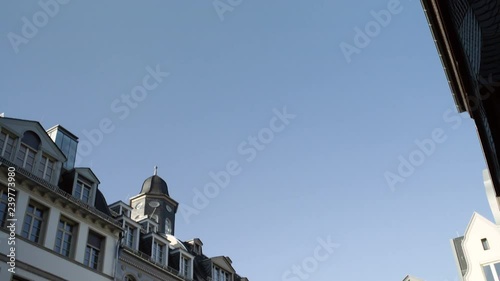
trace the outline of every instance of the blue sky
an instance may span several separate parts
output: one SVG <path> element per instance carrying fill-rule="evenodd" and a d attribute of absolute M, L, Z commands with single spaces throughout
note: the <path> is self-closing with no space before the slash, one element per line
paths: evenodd
<path fill-rule="evenodd" d="M 100 186 L 109 203 L 127 199 L 139 192 L 143 180 L 151 175 L 155 165 L 159 165 L 159 175 L 167 181 L 171 196 L 183 206 L 192 206 L 195 194 L 213 181 L 209 173 L 225 170 L 228 163 L 236 163 L 241 171 L 230 178 L 230 183 L 209 200 L 209 204 L 187 219 L 178 212 L 175 235 L 184 240 L 199 237 L 204 243 L 204 251 L 208 256 L 229 255 L 237 271 L 251 280 L 360 280 L 402 280 L 408 273 L 430 281 L 455 280 L 457 272 L 449 241 L 463 232 L 474 210 L 490 218 L 482 180 L 485 164 L 473 122 L 467 115 L 458 115 L 421 6 L 418 1 L 401 0 L 395 13 L 348 62 L 340 47 L 343 42 L 354 46 L 355 28 L 365 29 L 375 17 L 369 12 L 384 10 L 395 0 L 325 1 L 222 1 L 235 6 L 219 17 L 212 1 L 158 1 L 72 1 L 58 5 L 59 10 L 34 32 L 23 35 L 23 16 L 30 22 L 43 20 L 42 7 L 35 1 L 7 1 L 1 11 L 0 74 L 1 110 L 8 116 L 41 121 L 45 129 L 59 123 L 79 136 L 82 143 L 91 141 L 84 133 L 101 130 L 102 136 L 81 159 L 82 166 L 90 166 L 102 182 Z M 387 172 L 396 173 L 401 159 L 420 153 L 415 141 L 431 138 L 434 130 L 441 132 L 441 140 L 414 171 L 391 189 L 383 175 Z M 237 148 L 250 149 L 249 137 L 268 132 L 271 120 L 284 109 L 294 117 L 264 145 L 253 148 L 257 155 L 251 160 Z M 318 239 L 328 239 L 340 245 L 304 277 L 285 273 L 308 262 L 319 244 Z M 159 79 L 140 101 L 126 103 L 121 98 L 143 83 L 150 67 L 170 74 Z M 106 133 L 98 126 L 105 121 Z"/>

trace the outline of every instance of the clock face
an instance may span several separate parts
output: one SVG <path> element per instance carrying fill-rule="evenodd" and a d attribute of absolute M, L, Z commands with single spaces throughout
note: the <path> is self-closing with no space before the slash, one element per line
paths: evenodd
<path fill-rule="evenodd" d="M 168 212 L 172 212 L 172 208 L 171 207 L 167 205 L 166 208 Z"/>
<path fill-rule="evenodd" d="M 143 208 L 143 206 L 144 206 L 142 202 L 140 203 L 138 203 L 135 208 L 139 210 Z"/>

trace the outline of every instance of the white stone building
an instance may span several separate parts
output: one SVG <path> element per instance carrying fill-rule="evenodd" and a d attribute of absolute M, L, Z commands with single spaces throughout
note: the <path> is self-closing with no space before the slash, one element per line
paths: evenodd
<path fill-rule="evenodd" d="M 145 180 L 139 194 L 131 198 L 129 203 L 118 202 L 108 205 L 101 190 L 99 179 L 90 168 L 75 167 L 78 138 L 61 126 L 55 126 L 46 131 L 38 122 L 0 116 L 0 280 L 35 281 L 97 281 L 101 280 L 154 281 L 161 280 L 180 281 L 185 280 L 202 281 L 249 281 L 235 272 L 230 257 L 221 256 L 210 258 L 204 255 L 201 240 L 197 238 L 187 241 L 182 241 L 175 237 L 175 216 L 178 204 L 169 194 L 166 182 L 156 174 Z"/>

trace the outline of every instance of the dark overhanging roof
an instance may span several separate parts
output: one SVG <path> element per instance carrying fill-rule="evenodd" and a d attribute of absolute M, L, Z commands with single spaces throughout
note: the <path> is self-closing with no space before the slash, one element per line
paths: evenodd
<path fill-rule="evenodd" d="M 426 16 L 448 80 L 457 108 L 459 112 L 467 111 L 471 113 L 469 101 L 469 96 L 475 95 L 475 87 L 487 84 L 491 85 L 500 80 L 500 29 L 500 0 L 421 0 L 422 5 Z M 479 66 L 478 73 L 470 73 L 469 69 L 470 63 L 459 36 L 456 24 L 457 19 L 463 22 L 466 16 L 476 21 L 480 32 L 478 32 L 480 48 L 477 54 L 471 54 L 479 56 Z M 483 79 L 478 81 L 479 77 Z"/>

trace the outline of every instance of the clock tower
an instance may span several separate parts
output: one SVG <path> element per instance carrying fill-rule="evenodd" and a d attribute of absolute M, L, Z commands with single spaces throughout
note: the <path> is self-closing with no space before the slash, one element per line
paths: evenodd
<path fill-rule="evenodd" d="M 153 176 L 146 179 L 143 184 L 140 193 L 130 199 L 130 205 L 133 209 L 130 217 L 136 221 L 140 221 L 146 218 L 150 218 L 157 222 L 159 227 L 158 232 L 168 234 L 174 235 L 175 225 L 175 215 L 179 204 L 169 196 L 168 187 L 166 182 L 162 178 L 157 175 L 157 167 L 155 167 Z"/>

